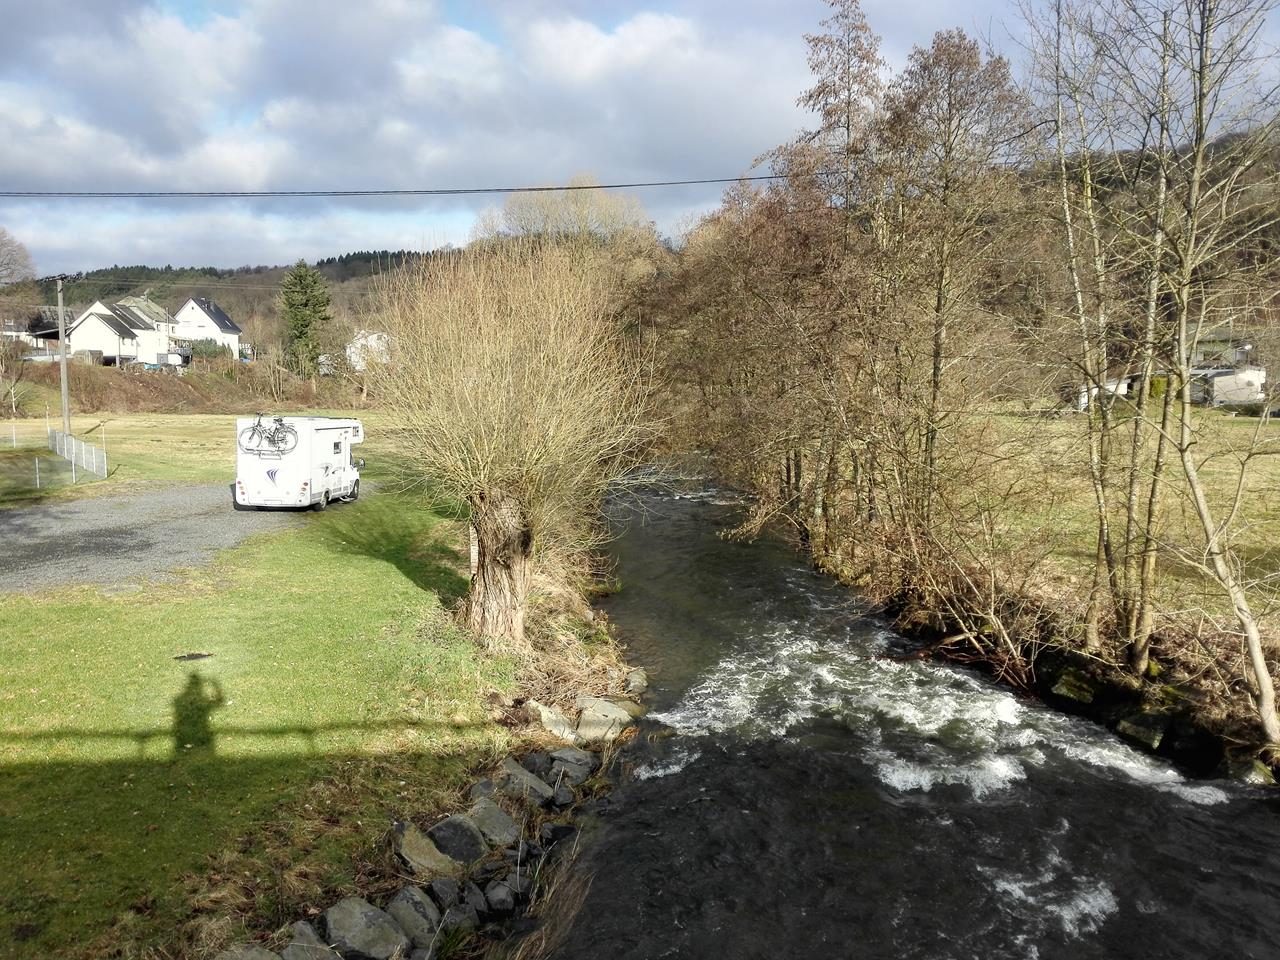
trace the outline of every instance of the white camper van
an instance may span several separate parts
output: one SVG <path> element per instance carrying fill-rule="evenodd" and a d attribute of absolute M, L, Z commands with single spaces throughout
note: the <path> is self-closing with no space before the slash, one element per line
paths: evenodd
<path fill-rule="evenodd" d="M 237 437 L 237 457 L 234 499 L 238 507 L 311 507 L 322 511 L 332 499 L 355 500 L 359 493 L 359 469 L 363 462 L 352 457 L 352 446 L 364 441 L 363 427 L 359 420 L 321 417 L 272 417 L 260 415 L 255 418 L 239 418 L 236 423 Z"/>

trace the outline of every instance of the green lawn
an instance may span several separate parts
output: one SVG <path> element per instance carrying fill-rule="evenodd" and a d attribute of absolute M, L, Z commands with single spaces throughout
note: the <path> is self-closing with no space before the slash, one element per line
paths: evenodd
<path fill-rule="evenodd" d="M 263 929 L 295 919 L 367 870 L 391 817 L 437 808 L 465 784 L 468 770 L 509 746 L 507 732 L 487 719 L 483 696 L 514 684 L 511 664 L 484 659 L 441 609 L 466 588 L 458 566 L 459 527 L 409 499 L 387 494 L 306 516 L 298 529 L 253 539 L 172 583 L 105 595 L 93 587 L 0 599 L 0 906 L 0 954 L 31 958 L 196 955 L 251 926 Z M 133 418 L 134 434 L 120 439 L 120 488 L 132 477 L 149 482 L 226 478 L 233 434 L 227 417 Z M 192 652 L 212 655 L 199 661 L 174 659 Z"/>

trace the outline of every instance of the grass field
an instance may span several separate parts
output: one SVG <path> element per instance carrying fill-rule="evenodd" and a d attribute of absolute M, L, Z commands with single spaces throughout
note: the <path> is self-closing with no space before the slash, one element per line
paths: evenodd
<path fill-rule="evenodd" d="M 1093 493 L 1088 477 L 1084 417 L 1036 418 L 1005 416 L 996 419 L 1000 442 L 991 446 L 996 455 L 1011 455 L 998 466 L 1009 489 L 1019 491 L 1016 506 L 1001 515 L 1014 539 L 1023 538 L 1030 544 L 1028 554 L 1043 553 L 1047 569 L 1063 580 L 1086 588 L 1096 548 L 1096 518 Z M 1263 454 L 1250 460 L 1239 513 L 1228 539 L 1254 586 L 1252 592 L 1261 613 L 1272 614 L 1280 603 L 1280 422 L 1269 422 L 1262 427 Z M 1231 609 L 1221 590 L 1193 565 L 1203 549 L 1203 533 L 1195 516 L 1176 454 L 1171 454 L 1165 472 L 1167 482 L 1162 514 L 1159 577 L 1160 607 L 1165 613 L 1178 616 L 1209 615 L 1230 626 Z M 1254 440 L 1259 421 L 1211 410 L 1197 411 L 1199 431 L 1195 452 L 1206 491 L 1219 519 L 1225 518 L 1236 491 L 1241 456 Z M 1116 508 L 1114 523 L 1121 519 L 1123 476 L 1119 468 L 1110 495 Z"/>
<path fill-rule="evenodd" d="M 167 584 L 67 589 L 38 595 L 0 596 L 0 852 L 0 954 L 20 957 L 197 956 L 250 925 L 262 930 L 290 921 L 352 884 L 377 858 L 391 817 L 437 810 L 464 786 L 470 769 L 510 746 L 508 733 L 489 720 L 483 696 L 514 684 L 511 664 L 486 658 L 454 628 L 444 608 L 464 592 L 459 525 L 406 497 L 384 493 L 309 516 L 296 529 L 253 539 Z M 108 447 L 118 449 L 118 472 L 96 485 L 102 493 L 155 483 L 222 481 L 231 473 L 232 417 L 135 417 L 107 420 Z"/>

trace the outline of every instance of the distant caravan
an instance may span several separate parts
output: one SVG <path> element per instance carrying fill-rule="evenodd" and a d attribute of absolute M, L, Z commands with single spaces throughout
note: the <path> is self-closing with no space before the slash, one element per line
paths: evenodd
<path fill-rule="evenodd" d="M 237 451 L 234 503 L 237 509 L 300 508 L 309 506 L 322 511 L 332 500 L 353 501 L 359 496 L 361 459 L 352 457 L 352 447 L 364 440 L 362 423 L 355 419 L 316 417 L 271 417 L 261 414 L 254 418 L 239 418 L 236 423 Z"/>

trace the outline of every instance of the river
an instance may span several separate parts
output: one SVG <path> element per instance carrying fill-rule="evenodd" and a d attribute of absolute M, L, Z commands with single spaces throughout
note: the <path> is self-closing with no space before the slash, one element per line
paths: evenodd
<path fill-rule="evenodd" d="M 622 759 L 626 772 L 601 815 L 584 830 L 582 865 L 593 877 L 586 901 L 556 955 L 561 960 L 668 958 L 875 958 L 946 960 L 1280 958 L 1280 803 L 1264 790 L 1218 781 L 1192 781 L 1085 721 L 1055 713 L 975 674 L 942 664 L 885 659 L 904 642 L 845 590 L 812 572 L 780 542 L 733 543 L 718 536 L 738 515 L 735 507 L 713 491 L 689 496 L 653 496 L 627 511 L 614 550 L 622 589 L 605 605 L 633 660 L 651 673 L 650 716 Z"/>

